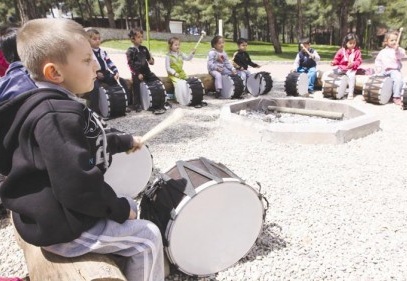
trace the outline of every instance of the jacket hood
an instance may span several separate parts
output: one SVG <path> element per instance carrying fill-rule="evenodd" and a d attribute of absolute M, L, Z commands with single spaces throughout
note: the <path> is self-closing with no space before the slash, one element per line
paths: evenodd
<path fill-rule="evenodd" d="M 18 145 L 18 136 L 22 125 L 31 111 L 43 101 L 49 99 L 70 99 L 66 92 L 53 88 L 37 88 L 19 95 L 9 100 L 4 101 L 0 103 L 0 173 L 7 176 L 11 168 L 11 162 L 13 153 Z"/>

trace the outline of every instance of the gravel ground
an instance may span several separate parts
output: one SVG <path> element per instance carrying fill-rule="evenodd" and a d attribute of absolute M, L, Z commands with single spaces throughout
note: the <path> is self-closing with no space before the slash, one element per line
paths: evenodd
<path fill-rule="evenodd" d="M 365 103 L 359 98 L 343 103 L 356 104 L 377 115 L 381 122 L 381 130 L 366 137 L 339 145 L 321 145 L 275 144 L 259 140 L 241 131 L 225 132 L 219 125 L 220 107 L 231 100 L 217 100 L 205 95 L 208 106 L 198 109 L 173 104 L 184 109 L 186 117 L 147 143 L 153 156 L 155 169 L 152 178 L 159 172 L 163 172 L 174 166 L 176 161 L 194 159 L 202 156 L 225 165 L 252 187 L 257 187 L 256 181 L 262 184 L 262 193 L 270 203 L 261 234 L 250 252 L 235 265 L 211 277 L 202 280 L 246 281 L 254 280 L 407 280 L 407 260 L 405 256 L 407 249 L 407 196 L 406 187 L 407 181 L 406 164 L 407 146 L 403 144 L 407 139 L 406 113 L 392 103 L 381 106 Z M 27 276 L 27 271 L 22 253 L 14 241 L 12 227 L 4 217 L 0 222 L 0 276 Z M 154 115 L 149 112 L 131 112 L 125 117 L 107 121 L 112 126 L 141 136 L 167 116 L 169 112 L 162 115 Z M 283 96 L 283 82 L 291 64 L 270 64 L 275 87 L 267 97 Z M 181 273 L 173 272 L 166 280 L 198 280 Z M 196 73 L 202 73 L 204 68 L 202 64 Z"/>

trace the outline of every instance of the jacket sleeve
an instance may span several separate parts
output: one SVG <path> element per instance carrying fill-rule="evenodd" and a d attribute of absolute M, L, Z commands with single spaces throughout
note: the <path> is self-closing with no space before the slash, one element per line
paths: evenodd
<path fill-rule="evenodd" d="M 355 49 L 355 54 L 353 62 L 352 70 L 357 70 L 359 68 L 363 61 L 362 60 L 362 54 L 360 50 L 361 49 L 357 49 L 356 51 Z"/>
<path fill-rule="evenodd" d="M 108 55 L 106 51 L 102 51 L 104 52 L 104 59 L 108 68 L 114 73 L 118 73 L 118 69 L 114 63 L 113 62 Z"/>
<path fill-rule="evenodd" d="M 217 67 L 216 62 L 216 52 L 211 50 L 212 51 L 209 51 L 208 55 L 207 66 L 208 72 L 216 70 Z"/>
<path fill-rule="evenodd" d="M 342 60 L 343 56 L 343 52 L 341 47 L 336 53 L 334 57 L 332 63 L 333 61 L 333 65 L 339 65 Z"/>
<path fill-rule="evenodd" d="M 138 60 L 137 55 L 135 48 L 131 47 L 129 47 L 126 53 L 127 61 L 129 68 L 132 74 L 133 75 L 138 76 L 136 75 L 140 74 L 140 70 L 142 65 L 140 61 Z"/>
<path fill-rule="evenodd" d="M 239 52 L 237 50 L 233 55 L 232 59 L 232 63 L 233 65 L 236 69 L 240 69 L 242 66 L 240 64 L 239 55 L 238 57 Z"/>
<path fill-rule="evenodd" d="M 177 73 L 174 69 L 170 67 L 171 61 L 170 55 L 168 53 L 165 58 L 165 64 L 166 70 L 169 75 L 175 75 Z"/>
<path fill-rule="evenodd" d="M 45 115 L 38 121 L 34 131 L 34 135 L 41 153 L 43 164 L 46 168 L 53 192 L 57 200 L 63 207 L 79 213 L 94 217 L 111 219 L 117 222 L 121 223 L 128 219 L 130 208 L 128 201 L 124 198 L 118 198 L 112 188 L 104 182 L 104 178 L 101 170 L 89 161 L 91 157 L 89 149 L 89 143 L 83 131 L 85 124 L 85 120 L 83 116 L 78 113 L 67 112 L 63 113 L 59 113 L 52 112 Z"/>

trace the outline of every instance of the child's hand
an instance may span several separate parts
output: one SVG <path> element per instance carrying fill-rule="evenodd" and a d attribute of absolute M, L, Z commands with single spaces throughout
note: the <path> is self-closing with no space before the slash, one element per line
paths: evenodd
<path fill-rule="evenodd" d="M 177 72 L 173 75 L 176 77 L 179 77 L 179 74 Z"/>
<path fill-rule="evenodd" d="M 141 137 L 139 136 L 133 136 L 133 147 L 127 151 L 127 153 L 131 153 L 136 151 L 140 149 L 143 145 L 143 143 L 141 141 Z"/>
<path fill-rule="evenodd" d="M 144 78 L 142 74 L 139 74 L 138 77 L 138 78 L 141 82 Z"/>
<path fill-rule="evenodd" d="M 148 62 L 151 66 L 152 65 L 154 64 L 154 59 L 152 56 Z"/>
<path fill-rule="evenodd" d="M 347 68 L 351 69 L 353 67 L 354 63 L 353 62 L 349 62 Z"/>
<path fill-rule="evenodd" d="M 117 73 L 115 73 L 114 77 L 117 81 L 119 78 L 120 77 L 118 71 Z"/>
<path fill-rule="evenodd" d="M 232 70 L 232 74 L 236 75 L 237 73 L 237 71 L 236 70 Z"/>
<path fill-rule="evenodd" d="M 137 212 L 136 212 L 132 209 L 130 207 L 130 211 L 128 219 L 131 220 L 137 219 Z"/>
<path fill-rule="evenodd" d="M 335 65 L 335 62 L 333 61 L 331 61 L 330 65 L 333 66 Z"/>
<path fill-rule="evenodd" d="M 222 72 L 223 71 L 223 67 L 219 67 L 216 69 L 218 72 Z"/>
<path fill-rule="evenodd" d="M 97 72 L 97 79 L 104 79 L 104 74 L 101 72 Z"/>

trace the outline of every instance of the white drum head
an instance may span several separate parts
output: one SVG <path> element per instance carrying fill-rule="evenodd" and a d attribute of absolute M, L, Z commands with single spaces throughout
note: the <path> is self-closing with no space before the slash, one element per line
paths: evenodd
<path fill-rule="evenodd" d="M 387 104 L 390 100 L 392 95 L 393 87 L 393 80 L 389 77 L 385 77 L 382 83 L 382 86 L 380 92 L 380 96 L 379 103 L 382 104 Z"/>
<path fill-rule="evenodd" d="M 99 98 L 99 108 L 101 116 L 106 118 L 109 117 L 110 113 L 110 107 L 107 94 L 106 95 L 106 91 L 103 87 L 99 87 L 99 92 L 98 90 Z"/>
<path fill-rule="evenodd" d="M 190 92 L 190 90 L 187 84 L 187 81 L 182 79 L 180 79 L 175 83 L 174 88 L 175 94 L 177 102 L 182 105 L 189 105 L 191 102 L 192 96 Z"/>
<path fill-rule="evenodd" d="M 234 91 L 234 85 L 233 81 L 231 77 L 227 75 L 222 75 L 222 85 L 221 96 L 226 99 L 230 99 L 233 95 Z"/>
<path fill-rule="evenodd" d="M 140 85 L 140 90 L 141 106 L 143 110 L 147 110 L 150 108 L 151 104 L 151 98 L 150 94 L 151 94 L 147 84 L 145 82 L 141 82 Z"/>
<path fill-rule="evenodd" d="M 141 149 L 133 153 L 127 154 L 124 152 L 113 155 L 113 160 L 111 165 L 106 172 L 104 176 L 106 182 L 113 188 L 117 195 L 128 196 L 134 198 L 143 191 L 144 191 L 151 177 L 153 166 L 153 160 L 148 148 L 144 145 Z"/>
<path fill-rule="evenodd" d="M 235 179 L 227 178 L 224 182 L 220 183 L 209 181 L 196 189 L 197 195 L 191 198 L 185 197 L 176 208 L 177 217 L 167 225 L 166 235 L 169 245 L 166 249 L 169 260 L 178 266 L 180 270 L 189 275 L 206 276 L 219 272 L 235 264 L 248 253 L 254 244 L 262 229 L 264 208 L 257 192 L 247 185 L 241 183 Z"/>
<path fill-rule="evenodd" d="M 305 73 L 300 73 L 300 74 L 298 77 L 297 83 L 297 87 L 298 95 L 302 96 L 308 94 L 308 75 Z"/>
<path fill-rule="evenodd" d="M 259 75 L 257 79 L 256 80 L 255 74 L 251 74 L 247 79 L 247 88 L 251 95 L 255 97 L 259 96 L 259 95 L 263 90 L 264 92 L 264 86 L 262 90 L 261 88 L 259 76 L 260 77 Z"/>

